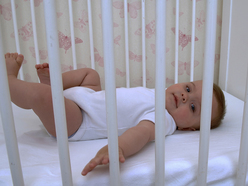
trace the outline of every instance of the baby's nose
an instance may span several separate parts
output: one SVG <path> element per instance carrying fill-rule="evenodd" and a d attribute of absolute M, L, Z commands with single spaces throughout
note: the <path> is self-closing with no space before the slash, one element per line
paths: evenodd
<path fill-rule="evenodd" d="M 183 93 L 182 94 L 182 101 L 184 104 L 187 100 L 188 99 L 187 94 Z"/>

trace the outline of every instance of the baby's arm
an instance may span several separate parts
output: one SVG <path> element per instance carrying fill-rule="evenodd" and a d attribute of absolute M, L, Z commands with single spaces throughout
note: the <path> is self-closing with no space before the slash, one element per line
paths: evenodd
<path fill-rule="evenodd" d="M 147 143 L 155 139 L 155 126 L 153 122 L 147 120 L 143 120 L 136 126 L 129 129 L 125 132 L 118 138 L 119 142 L 119 160 L 122 164 L 125 160 L 125 158 L 134 154 L 141 150 Z M 86 165 L 82 172 L 82 175 L 87 175 L 87 173 L 91 171 L 98 165 L 105 164 L 109 164 L 108 147 L 107 145 L 105 146 L 99 150 L 95 157 Z"/>

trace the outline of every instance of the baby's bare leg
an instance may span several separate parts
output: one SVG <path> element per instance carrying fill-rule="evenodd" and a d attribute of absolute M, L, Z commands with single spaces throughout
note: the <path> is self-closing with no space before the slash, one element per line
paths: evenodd
<path fill-rule="evenodd" d="M 100 78 L 98 74 L 95 70 L 88 68 L 83 68 L 79 69 L 66 72 L 62 74 L 63 86 L 63 88 L 64 90 L 72 87 L 79 86 L 87 87 L 92 89 L 96 91 L 100 91 L 101 89 Z M 49 65 L 48 63 L 44 63 L 42 64 L 36 65 L 37 73 L 40 80 L 40 82 L 45 84 L 50 85 L 50 78 L 49 69 Z"/>
<path fill-rule="evenodd" d="M 8 53 L 5 55 L 7 70 L 8 78 L 10 90 L 11 98 L 12 102 L 18 106 L 22 108 L 28 109 L 32 109 L 38 116 L 42 122 L 45 127 L 51 135 L 56 136 L 55 126 L 54 121 L 52 100 L 51 89 L 49 85 L 41 83 L 33 83 L 27 82 L 17 79 L 18 73 L 24 58 L 23 56 L 16 53 Z M 79 107 L 72 101 L 65 98 L 65 107 L 66 113 L 68 134 L 69 136 L 76 132 L 80 126 L 83 120 L 81 111 Z"/>

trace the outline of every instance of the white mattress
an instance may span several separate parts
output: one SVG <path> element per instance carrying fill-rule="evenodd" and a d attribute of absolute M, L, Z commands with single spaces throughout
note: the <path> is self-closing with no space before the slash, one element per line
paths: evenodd
<path fill-rule="evenodd" d="M 18 140 L 20 155 L 24 178 L 25 185 L 42 185 L 62 185 L 61 180 L 57 144 L 55 139 L 48 136 L 37 116 L 30 110 L 24 110 L 13 105 L 13 109 Z M 238 155 L 242 122 L 243 102 L 227 93 L 225 93 L 227 101 L 227 114 L 222 125 L 219 128 L 211 130 L 208 175 L 207 179 L 208 185 L 233 185 L 234 183 L 238 160 Z M 176 131 L 174 134 L 165 138 L 165 161 L 166 185 L 195 185 L 197 172 L 199 141 L 199 131 Z M 99 166 L 85 177 L 81 176 L 81 170 L 102 146 L 106 145 L 107 139 L 100 140 L 73 142 L 69 142 L 70 153 L 73 181 L 74 185 L 109 186 L 109 179 L 108 166 Z M 150 142 L 142 151 L 127 159 L 125 163 L 120 166 L 121 183 L 125 186 L 138 185 L 146 186 L 147 185 L 154 185 L 155 163 L 155 158 L 154 154 L 155 142 Z M 6 150 L 2 124 L 0 123 L 0 186 L 12 185 L 11 177 Z"/>

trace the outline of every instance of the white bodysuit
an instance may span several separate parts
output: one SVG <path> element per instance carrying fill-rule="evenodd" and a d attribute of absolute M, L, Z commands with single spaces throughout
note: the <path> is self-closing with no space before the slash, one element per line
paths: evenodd
<path fill-rule="evenodd" d="M 69 138 L 69 141 L 86 140 L 98 139 L 107 137 L 106 107 L 105 104 L 105 91 L 95 91 L 89 88 L 83 87 L 73 87 L 64 91 L 64 96 L 69 99 L 75 102 L 82 110 L 83 120 L 82 124 L 78 130 L 73 136 Z M 140 121 L 144 120 L 148 120 L 155 123 L 155 90 L 142 87 L 137 87 L 133 88 L 116 88 L 117 111 L 118 131 L 119 136 L 124 133 L 128 129 L 137 125 Z M 166 135 L 171 135 L 176 129 L 176 125 L 173 118 L 165 108 L 166 118 Z"/>

